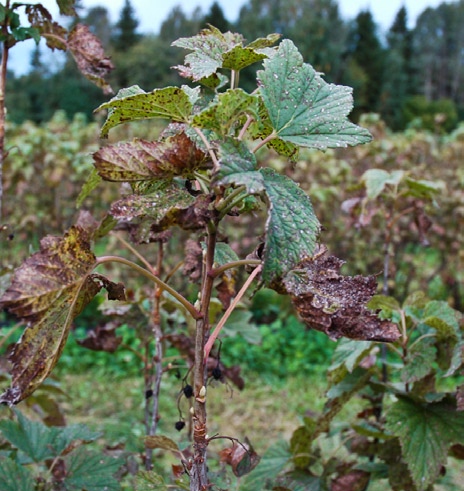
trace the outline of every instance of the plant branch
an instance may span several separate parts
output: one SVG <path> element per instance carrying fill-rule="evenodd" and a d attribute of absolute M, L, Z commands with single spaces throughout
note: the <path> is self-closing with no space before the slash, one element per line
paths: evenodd
<path fill-rule="evenodd" d="M 230 262 L 223 265 L 219 267 L 213 269 L 210 273 L 211 276 L 215 278 L 226 271 L 237 267 L 244 266 L 254 266 L 252 265 L 258 266 L 262 264 L 262 261 L 257 259 L 246 259 L 240 260 Z"/>
<path fill-rule="evenodd" d="M 276 138 L 277 138 L 278 135 L 274 132 L 272 132 L 272 133 L 259 143 L 257 145 L 252 151 L 254 153 L 255 153 L 269 142 Z"/>
<path fill-rule="evenodd" d="M 5 146 L 5 129 L 6 121 L 5 114 L 6 110 L 5 105 L 5 99 L 6 83 L 8 59 L 9 51 L 8 42 L 4 41 L 2 44 L 2 57 L 0 67 L 0 220 L 2 219 L 3 211 L 3 173 L 4 161 L 6 157 Z M 4 36 L 8 36 L 7 20 L 5 19 L 3 24 L 1 27 L 1 31 Z"/>
<path fill-rule="evenodd" d="M 204 351 L 204 358 L 206 363 L 206 361 L 214 344 L 214 343 L 223 327 L 233 311 L 244 295 L 248 289 L 250 285 L 255 278 L 260 272 L 262 268 L 260 263 L 253 271 L 245 282 L 240 290 L 216 326 L 213 332 L 210 336 L 205 346 Z"/>
<path fill-rule="evenodd" d="M 201 139 L 203 143 L 204 143 L 213 162 L 215 169 L 219 169 L 219 163 L 216 155 L 213 148 L 211 147 L 210 143 L 200 128 L 194 127 L 194 129 L 197 134 Z"/>
<path fill-rule="evenodd" d="M 96 263 L 96 267 L 101 264 L 113 262 L 117 262 L 130 267 L 156 284 L 163 291 L 164 290 L 170 294 L 184 306 L 194 319 L 199 319 L 202 315 L 188 300 L 167 284 L 162 280 L 152 273 L 133 262 L 125 258 L 117 256 L 102 256 L 97 259 Z"/>
<path fill-rule="evenodd" d="M 152 266 L 140 252 L 138 251 L 128 242 L 119 234 L 114 232 L 110 232 L 110 235 L 114 237 L 123 244 L 124 247 L 126 248 L 142 262 L 152 274 L 156 274 L 155 270 Z"/>
<path fill-rule="evenodd" d="M 252 116 L 248 115 L 246 121 L 239 134 L 237 138 L 239 140 L 243 140 L 244 136 L 245 136 L 246 132 L 253 121 L 254 119 Z"/>

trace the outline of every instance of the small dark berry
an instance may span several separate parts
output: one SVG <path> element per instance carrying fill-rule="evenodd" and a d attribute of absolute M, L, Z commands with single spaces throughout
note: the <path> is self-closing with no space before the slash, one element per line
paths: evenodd
<path fill-rule="evenodd" d="M 185 426 L 185 422 L 183 421 L 177 421 L 175 424 L 175 428 L 177 431 L 181 431 Z"/>
<path fill-rule="evenodd" d="M 216 380 L 220 380 L 222 377 L 222 372 L 218 365 L 212 371 L 212 377 Z"/>
<path fill-rule="evenodd" d="M 150 389 L 146 391 L 145 394 L 146 399 L 148 399 L 153 396 L 153 390 Z"/>
<path fill-rule="evenodd" d="M 191 385 L 188 384 L 183 388 L 183 392 L 185 396 L 187 399 L 192 397 L 193 395 L 193 388 Z"/>

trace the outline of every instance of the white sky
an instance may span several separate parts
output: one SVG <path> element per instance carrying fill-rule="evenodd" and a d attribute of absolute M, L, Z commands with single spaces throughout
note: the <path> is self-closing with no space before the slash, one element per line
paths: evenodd
<path fill-rule="evenodd" d="M 435 7 L 441 4 L 445 0 L 339 0 L 340 13 L 346 20 L 355 18 L 359 11 L 368 9 L 372 12 L 374 19 L 382 30 L 386 31 L 392 23 L 397 12 L 404 5 L 407 9 L 410 26 L 413 27 L 417 16 L 428 7 Z M 207 13 L 214 0 L 131 0 L 139 23 L 139 29 L 143 32 L 157 33 L 162 22 L 176 5 L 180 5 L 186 14 L 191 14 L 196 7 L 200 7 L 204 13 Z M 18 75 L 24 73 L 29 68 L 30 53 L 33 46 L 33 40 L 16 45 L 10 52 L 9 66 Z M 83 5 L 87 8 L 98 6 L 104 6 L 109 10 L 111 22 L 116 22 L 125 0 L 83 0 Z M 228 20 L 234 22 L 238 17 L 240 9 L 244 4 L 248 3 L 247 0 L 218 0 Z M 29 0 L 29 3 L 42 3 L 53 15 L 57 14 L 56 0 L 44 0 L 37 2 Z"/>

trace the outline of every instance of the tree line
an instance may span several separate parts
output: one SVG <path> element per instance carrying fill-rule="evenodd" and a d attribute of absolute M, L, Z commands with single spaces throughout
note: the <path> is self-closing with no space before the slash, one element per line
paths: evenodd
<path fill-rule="evenodd" d="M 464 91 L 460 90 L 464 83 L 464 29 L 464 0 L 441 4 L 435 8 L 426 8 L 419 16 L 413 28 L 408 27 L 408 13 L 406 7 L 401 7 L 386 33 L 381 32 L 370 10 L 363 10 L 353 19 L 343 20 L 336 0 L 250 0 L 242 8 L 236 21 L 229 21 L 218 3 L 214 2 L 206 14 L 198 8 L 189 16 L 178 6 L 174 7 L 162 24 L 157 34 L 140 33 L 138 19 L 130 0 L 126 0 L 117 21 L 112 25 L 107 9 L 101 6 L 85 9 L 77 1 L 78 21 L 88 25 L 111 55 L 115 68 L 109 80 L 115 91 L 136 84 L 148 91 L 158 87 L 183 83 L 171 66 L 182 64 L 185 52 L 170 45 L 176 38 L 192 36 L 210 23 L 223 31 L 234 30 L 250 40 L 274 31 L 294 40 L 305 60 L 325 75 L 328 82 L 353 86 L 356 105 L 352 115 L 356 121 L 363 112 L 378 112 L 393 130 L 402 130 L 413 125 L 436 131 L 451 131 L 464 116 Z M 67 58 L 59 69 L 51 71 L 43 61 L 43 54 L 39 45 L 32 54 L 30 72 L 18 78 L 11 72 L 8 79 L 7 104 L 10 121 L 21 122 L 28 118 L 36 122 L 47 121 L 57 109 L 64 109 L 69 116 L 81 112 L 91 117 L 93 109 L 107 99 L 100 90 L 79 76 L 72 60 Z M 246 89 L 254 77 L 255 67 L 242 74 L 241 86 Z"/>

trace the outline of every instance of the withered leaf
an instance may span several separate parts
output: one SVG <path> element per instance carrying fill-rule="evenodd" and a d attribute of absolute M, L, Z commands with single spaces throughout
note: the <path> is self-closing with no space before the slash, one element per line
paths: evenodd
<path fill-rule="evenodd" d="M 283 284 L 293 303 L 300 317 L 307 327 L 324 332 L 332 339 L 337 339 L 343 336 L 351 339 L 388 342 L 393 342 L 399 338 L 400 334 L 396 325 L 386 320 L 380 320 L 375 313 L 367 309 L 365 305 L 375 293 L 377 284 L 374 276 L 345 276 L 339 273 L 344 262 L 333 256 L 323 256 L 303 261 L 283 279 Z"/>
<path fill-rule="evenodd" d="M 220 451 L 220 461 L 230 465 L 235 476 L 240 477 L 252 471 L 257 466 L 260 461 L 259 455 L 255 452 L 247 438 L 245 443 L 240 443 L 234 442 L 233 446 Z"/>
<path fill-rule="evenodd" d="M 57 49 L 64 51 L 67 49 L 67 43 L 66 41 L 67 33 L 66 29 L 52 19 L 50 12 L 41 4 L 28 4 L 25 9 L 30 25 L 39 31 L 41 36 L 45 38 L 47 46 L 52 50 Z"/>
<path fill-rule="evenodd" d="M 81 73 L 87 78 L 101 88 L 105 94 L 113 94 L 112 88 L 104 79 L 114 67 L 110 59 L 105 54 L 103 48 L 99 39 L 91 32 L 87 26 L 77 24 L 68 35 L 67 46 L 74 58 Z"/>
<path fill-rule="evenodd" d="M 108 280 L 103 281 L 101 275 L 91 275 L 96 264 L 96 258 L 90 249 L 89 234 L 79 227 L 73 227 L 62 237 L 46 237 L 41 241 L 40 250 L 24 262 L 15 272 L 11 285 L 0 299 L 0 308 L 4 308 L 27 322 L 27 327 L 10 356 L 12 364 L 12 385 L 0 398 L 0 402 L 13 405 L 30 395 L 48 376 L 56 364 L 62 352 L 69 333 L 72 321 L 92 299 L 102 287 L 112 285 Z"/>
<path fill-rule="evenodd" d="M 189 277 L 191 281 L 196 282 L 201 278 L 203 255 L 203 251 L 201 246 L 197 241 L 189 238 L 186 242 L 184 249 L 185 253 L 183 268 L 183 274 Z"/>
<path fill-rule="evenodd" d="M 189 137 L 183 132 L 159 142 L 154 142 L 138 139 L 116 145 L 110 145 L 102 148 L 93 154 L 96 169 L 102 178 L 109 181 L 134 181 L 149 180 L 157 178 L 171 178 L 175 176 L 182 176 L 187 177 L 191 176 L 194 170 L 208 166 L 210 161 L 204 152 L 198 149 Z"/>
<path fill-rule="evenodd" d="M 111 353 L 114 353 L 122 342 L 122 336 L 116 336 L 115 332 L 118 326 L 116 323 L 109 323 L 103 326 L 98 326 L 94 329 L 88 331 L 85 339 L 77 341 L 79 345 L 94 351 L 103 351 Z"/>

